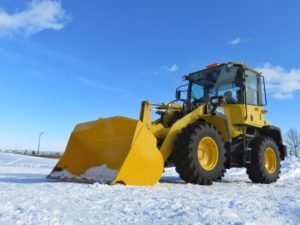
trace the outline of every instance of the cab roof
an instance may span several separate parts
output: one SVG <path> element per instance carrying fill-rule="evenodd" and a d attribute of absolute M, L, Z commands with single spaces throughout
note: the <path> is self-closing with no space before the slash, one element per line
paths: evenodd
<path fill-rule="evenodd" d="M 257 71 L 253 69 L 245 64 L 241 62 L 228 62 L 226 63 L 216 63 L 208 65 L 206 68 L 201 70 L 190 73 L 189 75 L 200 72 L 211 69 L 217 67 L 230 64 L 233 64 L 233 66 L 240 66 L 255 73 L 255 74 L 259 75 L 262 74 Z"/>

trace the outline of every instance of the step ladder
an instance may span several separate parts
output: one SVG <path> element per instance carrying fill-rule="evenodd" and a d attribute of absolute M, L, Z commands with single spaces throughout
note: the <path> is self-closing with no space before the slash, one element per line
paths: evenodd
<path fill-rule="evenodd" d="M 252 149 L 253 148 L 249 147 L 250 141 L 256 136 L 254 135 L 245 133 L 244 136 L 244 141 L 243 139 L 244 145 L 243 162 L 244 166 L 246 164 L 250 164 L 251 162 L 251 157 Z"/>

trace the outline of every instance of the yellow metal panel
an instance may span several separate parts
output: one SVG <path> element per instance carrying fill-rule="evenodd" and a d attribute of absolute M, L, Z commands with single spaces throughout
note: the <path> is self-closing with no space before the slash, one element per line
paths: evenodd
<path fill-rule="evenodd" d="M 109 168 L 116 169 L 120 169 L 120 167 L 128 153 L 136 130 L 137 121 L 131 119 L 123 120 L 122 117 L 112 117 L 114 118 L 103 119 L 77 125 L 71 135 L 65 152 L 59 161 L 57 167 L 68 170 L 71 174 L 78 175 L 83 174 L 88 168 L 97 166 L 105 163 Z"/>
<path fill-rule="evenodd" d="M 130 151 L 119 172 L 114 182 L 118 182 L 133 185 L 153 185 L 158 182 L 163 172 L 164 163 L 161 155 L 159 151 L 156 146 L 156 139 L 144 125 L 139 121 L 138 128 L 139 132 L 131 147 Z"/>
<path fill-rule="evenodd" d="M 169 128 L 166 128 L 160 123 L 155 124 L 153 123 L 150 128 L 151 134 L 152 132 L 154 136 L 161 139 L 165 138 L 165 137 L 167 134 L 169 130 Z"/>
<path fill-rule="evenodd" d="M 178 133 L 181 132 L 181 129 L 194 122 L 200 118 L 204 113 L 204 109 L 205 105 L 203 105 L 193 111 L 174 123 L 172 127 L 170 128 L 166 137 L 160 149 L 160 151 L 163 157 L 164 161 L 166 161 L 170 155 L 172 153 L 174 140 L 175 140 Z"/>
<path fill-rule="evenodd" d="M 227 124 L 225 119 L 221 117 L 217 116 L 213 116 L 209 114 L 207 114 L 202 117 L 205 121 L 211 124 L 216 127 L 221 134 L 222 140 L 226 142 L 231 140 L 230 129 L 231 131 L 230 124 L 230 123 Z M 228 126 L 229 124 L 229 128 Z"/>
<path fill-rule="evenodd" d="M 261 106 L 247 105 L 247 107 L 244 106 L 246 105 L 240 104 L 225 104 L 223 105 L 225 114 L 229 118 L 232 124 L 237 125 L 242 125 L 242 124 L 260 127 L 264 126 L 268 124 L 268 120 L 267 122 L 264 117 L 265 111 Z M 246 107 L 247 109 L 247 114 L 246 113 Z M 247 116 L 247 118 L 246 119 L 246 114 Z"/>
<path fill-rule="evenodd" d="M 140 115 L 140 121 L 142 121 L 147 128 L 150 128 L 151 126 L 152 121 L 151 120 L 151 103 L 147 101 L 143 101 L 141 106 Z"/>

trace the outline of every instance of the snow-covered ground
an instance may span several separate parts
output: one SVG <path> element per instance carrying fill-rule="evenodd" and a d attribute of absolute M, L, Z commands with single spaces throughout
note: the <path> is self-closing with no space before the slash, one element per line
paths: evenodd
<path fill-rule="evenodd" d="M 178 176 L 173 168 L 167 169 L 159 183 L 152 187 L 134 187 L 119 185 L 88 184 L 56 182 L 50 181 L 45 178 L 56 164 L 55 160 L 0 153 L 0 224 L 81 224 L 223 224 L 300 224 L 300 161 L 294 158 L 289 158 L 283 162 L 281 178 L 278 182 L 268 185 L 252 184 L 247 177 L 244 169 L 229 169 L 225 177 L 221 182 L 217 182 L 210 186 L 204 186 L 185 184 Z"/>

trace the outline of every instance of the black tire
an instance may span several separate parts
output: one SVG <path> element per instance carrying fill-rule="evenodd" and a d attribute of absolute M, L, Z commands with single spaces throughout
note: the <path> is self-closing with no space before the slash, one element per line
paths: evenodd
<path fill-rule="evenodd" d="M 177 139 L 175 140 L 174 145 L 173 157 L 177 172 L 184 181 L 191 183 L 205 185 L 211 185 L 213 181 L 220 180 L 224 175 L 225 171 L 226 151 L 224 147 L 224 143 L 215 127 L 205 122 L 201 121 L 195 122 L 182 129 L 182 132 L 177 135 Z M 198 145 L 204 137 L 208 137 L 212 138 L 215 142 L 217 146 L 218 155 L 216 163 L 214 167 L 210 170 L 204 169 L 200 163 L 198 157 Z"/>
<path fill-rule="evenodd" d="M 263 137 L 258 137 L 254 139 L 254 140 L 251 144 L 252 149 L 251 158 L 251 164 L 250 164 L 246 166 L 247 170 L 247 173 L 250 180 L 255 183 L 272 183 L 278 180 L 280 172 L 280 156 L 278 148 L 278 146 L 275 141 L 271 138 L 262 136 Z M 276 158 L 275 160 L 276 164 L 276 168 L 273 168 L 274 171 L 268 171 L 268 170 L 265 164 L 265 153 L 268 148 L 270 148 L 274 151 Z"/>

